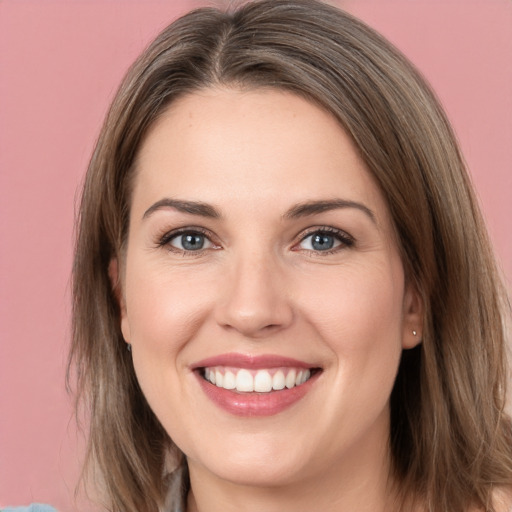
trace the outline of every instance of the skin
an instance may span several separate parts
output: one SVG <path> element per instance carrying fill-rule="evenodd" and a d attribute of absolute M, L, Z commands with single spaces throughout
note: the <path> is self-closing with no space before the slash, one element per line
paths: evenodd
<path fill-rule="evenodd" d="M 331 116 L 300 97 L 284 92 L 268 90 L 208 89 L 181 98 L 153 125 L 138 154 L 127 247 L 121 266 L 121 326 L 125 341 L 131 343 L 135 370 L 145 397 L 171 437 L 187 456 L 191 478 L 188 511 L 374 511 L 385 510 L 389 499 L 389 399 L 402 350 L 414 346 L 421 337 L 421 302 L 415 290 L 406 282 L 386 203 L 347 134 Z M 205 358 L 232 352 L 251 355 L 272 354 L 295 358 L 322 368 L 322 372 L 302 400 L 278 414 L 264 417 L 239 417 L 222 410 L 204 394 L 190 366 Z M 340 199 L 365 206 L 372 214 L 352 206 L 291 218 L 284 215 L 299 203 Z M 206 248 L 196 252 L 180 250 L 180 237 L 161 239 L 174 230 L 188 226 L 207 230 Z M 219 219 L 152 205 L 166 198 L 207 203 L 220 212 Z M 310 233 L 326 227 L 348 234 L 353 244 L 336 241 L 334 251 L 313 250 Z"/>

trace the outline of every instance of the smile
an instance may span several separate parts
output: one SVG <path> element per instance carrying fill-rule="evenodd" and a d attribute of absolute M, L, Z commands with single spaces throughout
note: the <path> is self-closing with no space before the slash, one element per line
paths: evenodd
<path fill-rule="evenodd" d="M 215 405 L 232 414 L 240 416 L 266 416 L 276 414 L 286 409 L 299 401 L 309 392 L 317 378 L 322 372 L 321 368 L 296 360 L 273 355 L 251 356 L 236 354 L 227 354 L 202 361 L 192 367 L 202 389 L 206 395 Z"/>
<path fill-rule="evenodd" d="M 286 388 L 290 389 L 303 384 L 311 378 L 311 370 L 307 369 L 293 368 L 287 367 L 252 370 L 243 368 L 223 367 L 206 367 L 203 375 L 205 379 L 217 387 L 229 390 L 235 390 L 239 392 L 258 392 L 265 393 L 282 390 Z"/>

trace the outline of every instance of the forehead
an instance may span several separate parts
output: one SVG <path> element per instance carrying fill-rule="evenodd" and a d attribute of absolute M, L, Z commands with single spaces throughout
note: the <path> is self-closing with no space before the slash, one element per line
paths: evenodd
<path fill-rule="evenodd" d="M 386 210 L 380 193 L 351 139 L 334 117 L 309 101 L 291 93 L 273 90 L 206 89 L 183 97 L 172 104 L 154 124 L 147 135 L 138 154 L 134 192 L 134 207 L 139 200 L 145 202 L 156 201 L 163 195 L 208 202 L 213 204 L 243 202 L 246 207 L 260 205 L 287 208 L 285 203 L 339 197 L 371 203 L 378 210 Z"/>

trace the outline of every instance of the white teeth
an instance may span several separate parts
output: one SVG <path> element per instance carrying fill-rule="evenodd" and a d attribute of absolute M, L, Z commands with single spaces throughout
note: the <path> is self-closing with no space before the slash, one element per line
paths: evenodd
<path fill-rule="evenodd" d="M 303 384 L 311 377 L 311 371 L 308 369 L 280 368 L 254 370 L 219 367 L 204 368 L 204 378 L 218 387 L 230 390 L 235 390 L 239 392 L 254 392 L 265 393 L 282 390 L 286 388 L 290 389 Z"/>
<path fill-rule="evenodd" d="M 223 379 L 224 377 L 222 373 L 217 369 L 215 372 L 215 382 L 216 386 L 221 387 L 223 387 Z"/>
<path fill-rule="evenodd" d="M 215 370 L 211 370 L 207 368 L 205 371 L 205 376 L 206 380 L 208 380 L 213 384 L 215 384 L 216 383 L 215 378 Z"/>
<path fill-rule="evenodd" d="M 267 371 L 263 370 L 257 372 L 254 378 L 254 391 L 259 392 L 270 392 L 272 389 L 273 379 Z"/>
<path fill-rule="evenodd" d="M 286 377 L 285 382 L 286 387 L 290 389 L 294 387 L 295 386 L 296 378 L 296 371 L 293 369 L 289 371 Z"/>
<path fill-rule="evenodd" d="M 254 380 L 251 374 L 248 370 L 242 369 L 237 372 L 236 378 L 236 387 L 237 391 L 246 392 L 250 392 L 254 391 Z"/>
<path fill-rule="evenodd" d="M 284 389 L 285 385 L 285 378 L 284 373 L 280 370 L 278 370 L 274 375 L 272 379 L 272 388 L 275 390 L 280 390 Z"/>
<path fill-rule="evenodd" d="M 305 369 L 307 370 L 302 370 L 298 372 L 295 383 L 297 386 L 302 384 L 306 382 L 310 377 L 311 373 L 309 369 Z"/>
<path fill-rule="evenodd" d="M 236 379 L 235 374 L 230 371 L 226 371 L 224 375 L 223 383 L 223 387 L 228 390 L 235 389 L 236 385 Z"/>

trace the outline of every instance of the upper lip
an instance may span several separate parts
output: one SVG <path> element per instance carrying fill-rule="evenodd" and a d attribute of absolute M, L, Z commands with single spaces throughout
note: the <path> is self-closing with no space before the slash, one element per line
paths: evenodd
<path fill-rule="evenodd" d="M 194 370 L 207 367 L 226 366 L 239 368 L 256 369 L 264 369 L 280 367 L 314 368 L 319 366 L 292 358 L 273 354 L 267 354 L 255 355 L 236 353 L 228 353 L 207 358 L 195 363 L 191 365 L 191 369 Z"/>

